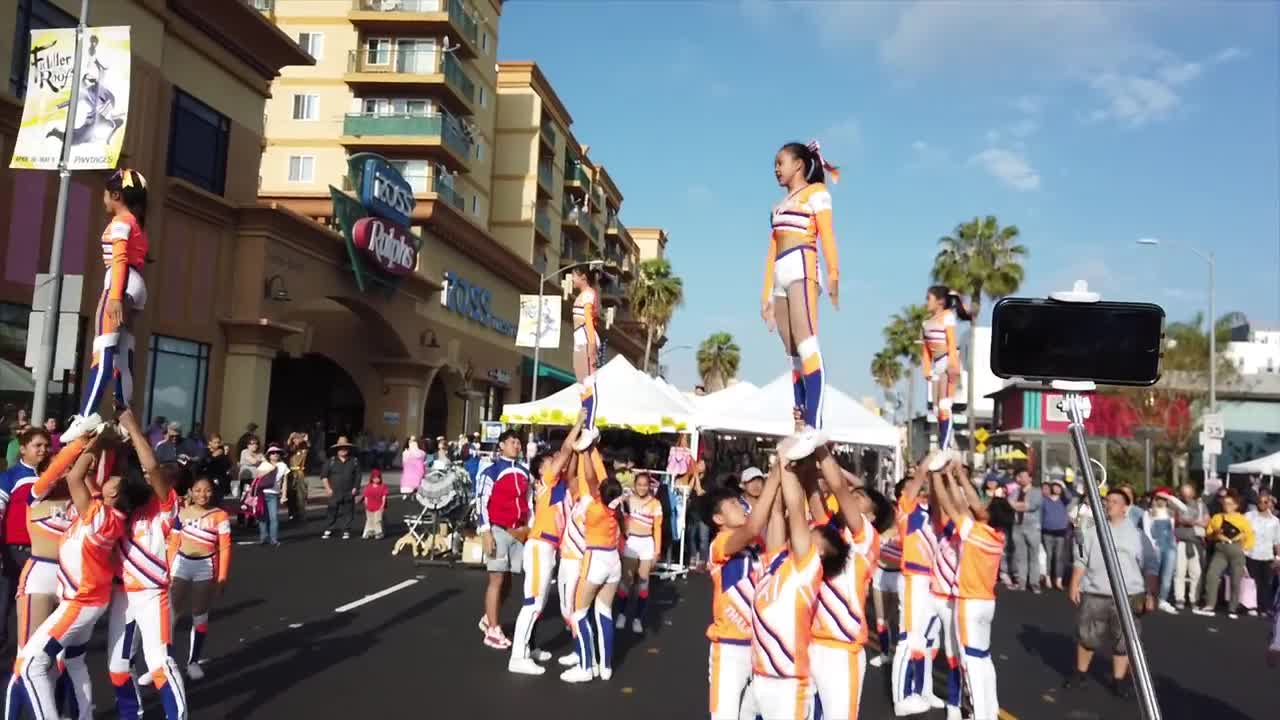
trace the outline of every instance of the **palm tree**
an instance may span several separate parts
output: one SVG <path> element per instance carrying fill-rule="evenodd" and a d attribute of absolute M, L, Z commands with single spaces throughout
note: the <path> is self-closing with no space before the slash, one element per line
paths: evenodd
<path fill-rule="evenodd" d="M 886 343 L 884 351 L 904 364 L 902 377 L 907 383 L 907 415 L 909 420 L 914 412 L 914 391 L 920 377 L 916 371 L 921 365 L 920 347 L 922 339 L 923 325 L 927 316 L 927 312 L 923 304 L 904 306 L 899 312 L 892 316 L 882 332 Z"/>
<path fill-rule="evenodd" d="M 873 356 L 870 366 L 870 371 L 878 386 L 880 386 L 887 399 L 891 397 L 891 390 L 903 377 L 904 369 L 898 357 L 887 348 L 881 350 Z"/>
<path fill-rule="evenodd" d="M 650 368 L 651 349 L 654 339 L 663 334 L 675 311 L 683 303 L 683 286 L 681 278 L 672 274 L 670 263 L 664 259 L 651 259 L 640 264 L 636 278 L 627 291 L 634 317 L 644 323 L 646 330 L 646 339 L 643 369 L 648 372 Z"/>
<path fill-rule="evenodd" d="M 739 346 L 734 342 L 731 334 L 724 332 L 718 332 L 711 335 L 701 343 L 696 355 L 698 371 L 703 380 L 703 384 L 708 393 L 724 389 L 737 373 L 741 359 Z"/>
<path fill-rule="evenodd" d="M 984 298 L 995 300 L 1017 291 L 1025 277 L 1022 262 L 1028 254 L 1027 248 L 1019 243 L 1019 229 L 1015 226 L 1001 226 L 995 216 L 990 215 L 959 224 L 952 235 L 940 238 L 932 272 L 934 280 L 944 284 L 968 298 L 971 316 L 968 355 L 970 362 L 966 416 L 976 418 L 977 355 L 973 347 L 976 329 Z M 969 423 L 970 431 L 976 426 L 976 420 Z"/>

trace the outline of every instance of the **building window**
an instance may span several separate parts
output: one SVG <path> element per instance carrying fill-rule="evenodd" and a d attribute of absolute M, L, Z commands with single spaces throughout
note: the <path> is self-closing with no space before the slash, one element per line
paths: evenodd
<path fill-rule="evenodd" d="M 416 193 L 422 193 L 429 192 L 431 162 L 424 160 L 390 160 L 390 164 L 399 172 Z"/>
<path fill-rule="evenodd" d="M 230 126 L 228 118 L 184 91 L 175 88 L 172 110 L 168 156 L 168 174 L 187 181 L 218 196 L 224 193 Z"/>
<path fill-rule="evenodd" d="M 487 32 L 482 32 L 480 37 L 480 41 L 482 51 L 487 51 L 489 43 L 489 36 Z"/>
<path fill-rule="evenodd" d="M 292 116 L 294 120 L 314 120 L 318 119 L 318 114 L 319 96 L 308 94 L 293 94 L 293 112 Z"/>
<path fill-rule="evenodd" d="M 36 29 L 61 28 L 74 28 L 77 24 L 77 18 L 65 12 L 49 0 L 17 0 L 16 23 L 11 69 L 10 92 L 18 98 L 25 97 L 29 59 L 31 30 Z"/>
<path fill-rule="evenodd" d="M 390 63 L 391 57 L 391 40 L 388 38 L 373 38 L 366 41 L 365 62 L 369 65 L 386 65 Z"/>
<path fill-rule="evenodd" d="M 157 416 L 180 423 L 184 431 L 189 431 L 195 423 L 203 422 L 205 408 L 210 348 L 208 344 L 153 334 L 149 342 L 151 362 L 145 405 L 146 424 L 150 424 Z"/>
<path fill-rule="evenodd" d="M 298 38 L 298 42 L 301 48 L 318 61 L 322 59 L 324 46 L 324 34 L 315 32 L 300 32 Z"/>
<path fill-rule="evenodd" d="M 288 180 L 292 183 L 310 183 L 314 182 L 314 164 L 315 160 L 314 156 L 291 156 L 289 159 L 289 175 Z"/>
<path fill-rule="evenodd" d="M 477 86 L 478 100 L 478 104 L 482 107 L 487 107 L 487 99 L 485 90 L 485 86 Z"/>
<path fill-rule="evenodd" d="M 474 145 L 474 156 L 476 161 L 482 160 L 483 154 L 483 141 L 477 139 Z"/>

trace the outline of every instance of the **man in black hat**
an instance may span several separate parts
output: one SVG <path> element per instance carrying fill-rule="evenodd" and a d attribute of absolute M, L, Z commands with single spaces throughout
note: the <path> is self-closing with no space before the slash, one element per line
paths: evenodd
<path fill-rule="evenodd" d="M 328 509 L 328 524 L 321 538 L 328 539 L 337 527 L 339 514 L 345 514 L 345 523 L 343 527 L 343 539 L 350 539 L 354 519 L 356 498 L 361 487 L 361 475 L 358 461 L 351 452 L 354 447 L 344 435 L 330 448 L 335 454 L 326 464 L 322 472 L 322 479 L 326 492 L 330 499 Z"/>

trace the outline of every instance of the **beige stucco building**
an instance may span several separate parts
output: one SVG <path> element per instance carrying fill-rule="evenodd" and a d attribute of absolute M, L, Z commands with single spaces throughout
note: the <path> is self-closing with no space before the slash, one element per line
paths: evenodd
<path fill-rule="evenodd" d="M 103 84 L 131 83 L 127 128 L 120 164 L 140 170 L 149 181 L 148 231 L 153 262 L 144 269 L 150 301 L 134 329 L 138 345 L 133 406 L 142 412 L 237 435 L 253 412 L 245 400 L 270 366 L 244 360 L 262 353 L 259 337 L 278 333 L 261 306 L 265 234 L 298 225 L 295 216 L 258 207 L 256 175 L 263 146 L 263 109 L 273 79 L 282 67 L 309 64 L 312 59 L 266 18 L 246 3 L 196 0 L 94 0 L 88 25 L 130 25 L 133 55 L 128 79 L 103 72 Z M 11 68 L 12 58 L 25 59 L 32 28 L 75 27 L 79 0 L 29 0 L 0 13 L 0 58 L 10 82 L 0 90 L 0 218 L 8 230 L 0 236 L 0 350 L 6 381 L 0 385 L 0 415 L 11 421 L 19 408 L 31 408 L 33 387 L 23 363 L 36 273 L 48 269 L 58 183 L 56 171 L 8 170 L 26 91 L 26 67 Z M 50 416 L 65 417 L 78 410 L 92 342 L 89 325 L 104 279 L 99 238 L 107 222 L 101 199 L 107 172 L 75 172 L 68 197 L 63 271 L 84 277 L 75 370 L 58 379 L 48 407 Z M 323 231 L 307 227 L 292 242 L 313 245 Z"/>
<path fill-rule="evenodd" d="M 529 399 L 533 349 L 515 347 L 511 326 L 518 324 L 520 295 L 536 293 L 542 276 L 547 294 L 561 294 L 559 271 L 574 261 L 601 258 L 615 266 L 603 293 L 613 322 L 605 334 L 607 350 L 642 364 L 644 332 L 626 316 L 625 285 L 631 278 L 641 250 L 618 219 L 623 197 L 614 182 L 572 135 L 570 115 L 534 63 L 498 62 L 500 0 L 277 0 L 269 13 L 275 24 L 315 57 L 315 65 L 287 68 L 273 85 L 265 113 L 266 141 L 258 190 L 261 200 L 323 223 L 332 215 L 329 186 L 342 188 L 350 154 L 373 151 L 392 162 L 412 186 L 416 201 L 411 224 L 421 244 L 413 277 L 392 290 L 359 295 L 342 263 L 330 264 L 287 239 L 269 244 L 267 275 L 278 275 L 292 302 L 269 302 L 266 316 L 281 327 L 279 340 L 260 355 L 272 355 L 269 380 L 246 396 L 266 396 L 252 412 L 276 432 L 321 418 L 328 427 L 362 427 L 375 435 L 446 434 L 477 430 L 480 420 L 497 420 L 505 403 Z M 567 329 L 558 348 L 541 349 L 539 396 L 574 382 Z M 459 312 L 476 293 L 485 298 L 484 309 Z M 328 398 L 317 397 L 315 387 L 334 389 Z M 266 377 L 268 370 L 255 360 L 256 377 Z"/>

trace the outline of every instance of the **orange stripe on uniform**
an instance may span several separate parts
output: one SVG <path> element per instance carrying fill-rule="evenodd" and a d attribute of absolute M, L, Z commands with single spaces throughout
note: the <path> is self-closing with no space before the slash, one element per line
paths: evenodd
<path fill-rule="evenodd" d="M 848 690 L 849 698 L 849 705 L 847 717 L 851 720 L 856 720 L 859 716 L 859 711 L 861 688 L 861 679 L 859 670 L 863 656 L 863 650 L 860 645 L 856 651 L 849 651 L 847 660 L 849 672 Z"/>
<path fill-rule="evenodd" d="M 721 659 L 720 660 L 721 647 L 719 643 L 713 642 L 711 646 L 710 689 L 710 714 L 714 716 L 718 708 L 719 682 Z"/>
<path fill-rule="evenodd" d="M 66 610 L 61 616 L 56 624 L 51 628 L 50 637 L 60 642 L 73 625 L 82 611 L 83 607 L 78 601 L 68 601 L 65 605 Z"/>
<path fill-rule="evenodd" d="M 584 552 L 583 558 L 580 563 L 578 583 L 575 594 L 574 603 L 574 611 L 585 608 L 585 601 L 584 596 L 591 559 L 595 552 L 589 549 Z"/>
<path fill-rule="evenodd" d="M 541 569 L 540 564 L 540 558 L 541 554 L 534 545 L 532 555 L 532 564 L 531 573 L 532 587 L 535 593 L 541 587 L 540 582 Z"/>
<path fill-rule="evenodd" d="M 818 255 L 816 251 L 802 253 L 805 264 L 805 276 L 807 280 L 805 290 L 807 297 L 807 305 L 811 334 L 816 335 L 818 328 L 818 299 L 820 294 Z"/>
<path fill-rule="evenodd" d="M 969 647 L 967 636 L 967 632 L 968 628 L 966 620 L 966 600 L 962 598 L 957 600 L 956 604 L 957 608 L 957 615 L 956 622 L 958 626 L 958 639 L 960 646 L 958 654 L 963 655 L 965 648 Z"/>
<path fill-rule="evenodd" d="M 807 680 L 797 679 L 795 684 L 796 689 L 794 715 L 792 716 L 797 719 L 805 718 L 809 717 L 807 703 L 807 692 L 808 684 Z"/>

